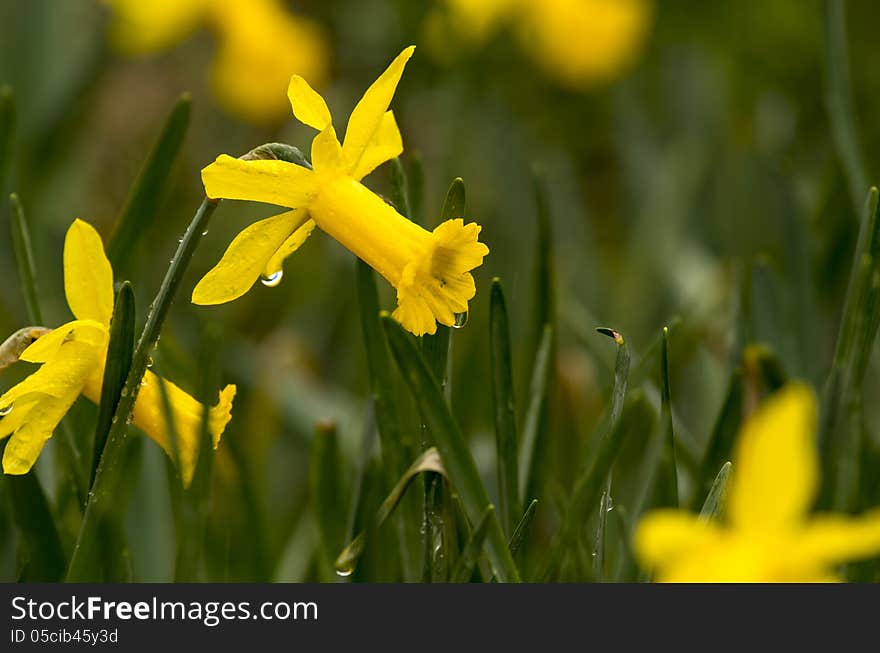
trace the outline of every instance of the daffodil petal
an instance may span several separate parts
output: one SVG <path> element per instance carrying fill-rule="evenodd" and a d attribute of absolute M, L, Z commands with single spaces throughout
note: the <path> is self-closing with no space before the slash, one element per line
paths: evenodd
<path fill-rule="evenodd" d="M 162 379 L 171 409 L 176 443 L 172 440 L 158 378 L 154 373 L 148 370 L 135 402 L 133 423 L 164 449 L 168 455 L 179 462 L 181 475 L 185 486 L 190 485 L 198 457 L 204 405 L 173 383 Z M 234 385 L 227 385 L 220 394 L 220 401 L 209 410 L 208 427 L 214 447 L 218 445 L 222 434 L 231 417 L 231 410 L 236 389 Z"/>
<path fill-rule="evenodd" d="M 74 340 L 98 347 L 102 345 L 107 335 L 107 327 L 95 320 L 74 320 L 59 327 L 34 341 L 20 356 L 20 360 L 36 363 L 45 363 L 57 354 L 64 343 Z"/>
<path fill-rule="evenodd" d="M 269 260 L 263 273 L 267 278 L 281 270 L 285 259 L 299 249 L 311 234 L 316 226 L 312 219 L 308 219 L 292 234 L 288 238 Z"/>
<path fill-rule="evenodd" d="M 288 97 L 295 117 L 304 124 L 322 131 L 332 123 L 332 117 L 324 98 L 312 88 L 304 78 L 299 75 L 293 75 L 288 86 Z"/>
<path fill-rule="evenodd" d="M 203 19 L 210 0 L 151 0 L 147 2 L 140 0 L 108 0 L 113 12 L 110 28 L 110 37 L 115 47 L 124 52 L 131 54 L 142 54 L 155 52 L 170 46 L 186 37 Z"/>
<path fill-rule="evenodd" d="M 359 180 L 367 175 L 380 165 L 400 155 L 403 151 L 402 138 L 392 111 L 387 111 L 384 115 L 370 142 L 364 151 L 358 163 L 351 172 L 351 176 Z"/>
<path fill-rule="evenodd" d="M 34 392 L 25 395 L 18 398 L 12 410 L 0 419 L 0 439 L 5 438 L 21 427 L 27 419 L 31 409 L 40 401 L 54 398 L 41 393 Z"/>
<path fill-rule="evenodd" d="M 352 112 L 347 127 L 343 147 L 345 158 L 350 170 L 357 170 L 361 165 L 361 160 L 367 148 L 374 139 L 375 133 L 379 129 L 401 77 L 405 66 L 415 50 L 415 46 L 411 46 L 402 51 L 383 73 L 367 90 Z"/>
<path fill-rule="evenodd" d="M 237 235 L 229 246 L 218 264 L 202 278 L 193 291 L 192 302 L 201 305 L 214 305 L 231 301 L 245 294 L 253 285 L 266 268 L 268 263 L 291 236 L 309 220 L 307 211 L 300 209 L 296 209 L 261 220 L 249 226 Z"/>
<path fill-rule="evenodd" d="M 6 446 L 2 462 L 4 473 L 15 475 L 25 474 L 31 469 L 46 442 L 52 435 L 57 426 L 77 397 L 77 393 L 72 395 L 57 398 L 48 396 L 31 407 L 23 424 L 14 432 Z"/>
<path fill-rule="evenodd" d="M 337 173 L 342 170 L 342 163 L 343 159 L 342 150 L 337 138 L 335 131 L 331 124 L 315 136 L 312 143 L 312 163 L 316 171 L 320 174 L 332 174 Z"/>
<path fill-rule="evenodd" d="M 63 344 L 51 360 L 43 364 L 39 369 L 3 394 L 0 398 L 0 410 L 14 404 L 17 400 L 35 392 L 58 398 L 78 395 L 96 364 L 100 364 L 101 350 L 86 343 L 71 341 Z"/>
<path fill-rule="evenodd" d="M 825 567 L 844 562 L 863 558 L 880 554 L 880 508 L 858 517 L 818 515 L 806 524 L 802 532 L 792 544 L 794 554 L 820 567 Z"/>
<path fill-rule="evenodd" d="M 77 218 L 68 229 L 64 244 L 63 259 L 65 292 L 68 304 L 75 317 L 81 320 L 93 320 L 108 326 L 113 310 L 114 297 L 112 268 L 104 252 L 103 244 L 97 232 L 92 226 Z"/>
<path fill-rule="evenodd" d="M 712 524 L 701 520 L 695 515 L 677 510 L 659 510 L 648 513 L 639 523 L 633 536 L 633 545 L 636 554 L 643 564 L 650 568 L 667 565 L 719 539 L 718 528 Z"/>
<path fill-rule="evenodd" d="M 818 462 L 815 447 L 816 399 L 811 389 L 801 384 L 790 384 L 772 396 L 748 419 L 739 436 L 734 458 L 733 471 L 727 502 L 727 514 L 733 525 L 742 530 L 784 529 L 793 526 L 803 518 L 814 498 L 817 486 Z"/>
<path fill-rule="evenodd" d="M 263 202 L 291 208 L 298 208 L 307 204 L 315 192 L 314 173 L 306 168 L 288 162 L 276 160 L 242 160 L 221 154 L 214 162 L 202 170 L 202 178 L 208 197 Z"/>

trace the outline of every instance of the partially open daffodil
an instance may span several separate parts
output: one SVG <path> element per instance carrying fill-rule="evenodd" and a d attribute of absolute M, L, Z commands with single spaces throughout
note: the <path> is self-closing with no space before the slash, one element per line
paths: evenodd
<path fill-rule="evenodd" d="M 109 328 L 114 306 L 113 272 L 104 252 L 100 236 L 87 222 L 76 219 L 67 232 L 63 253 L 65 294 L 71 311 L 76 319 L 50 331 L 40 327 L 18 332 L 15 337 L 34 341 L 18 355 L 20 360 L 41 364 L 40 368 L 0 397 L 0 439 L 11 435 L 1 462 L 6 474 L 25 474 L 31 469 L 47 440 L 80 394 L 97 404 L 100 400 L 109 338 Z M 176 452 L 184 484 L 188 485 L 193 475 L 199 447 L 204 406 L 174 384 L 164 381 L 177 437 Z M 133 412 L 133 424 L 142 430 L 173 457 L 175 445 L 171 440 L 158 377 L 148 369 L 140 387 Z M 230 417 L 235 386 L 229 385 L 221 391 L 218 405 L 210 409 L 208 426 L 215 448 Z"/>
<path fill-rule="evenodd" d="M 286 109 L 282 91 L 294 71 L 320 83 L 327 74 L 328 49 L 322 31 L 313 21 L 289 12 L 279 0 L 105 0 L 112 6 L 111 39 L 119 51 L 137 55 L 156 52 L 170 47 L 204 24 L 212 28 L 217 38 L 218 50 L 212 69 L 212 82 L 215 94 L 224 106 L 243 119 L 255 123 L 272 123 L 284 117 Z"/>
<path fill-rule="evenodd" d="M 299 76 L 292 77 L 288 93 L 295 117 L 319 131 L 312 143 L 312 169 L 281 160 L 245 160 L 223 155 L 201 172 L 208 197 L 249 200 L 289 207 L 294 210 L 251 224 L 234 239 L 219 263 L 197 284 L 191 301 L 205 305 L 225 303 L 246 293 L 261 274 L 270 278 L 279 275 L 283 261 L 303 243 L 316 225 L 370 265 L 397 289 L 398 305 L 392 316 L 415 335 L 434 334 L 437 322 L 452 327 L 458 314 L 467 312 L 468 302 L 476 293 L 471 270 L 479 266 L 489 249 L 478 240 L 481 227 L 475 223 L 465 224 L 462 218 L 450 219 L 429 232 L 397 212 L 394 208 L 359 182 L 375 168 L 402 153 L 402 139 L 389 105 L 414 46 L 404 50 L 368 89 L 351 114 L 343 143 L 339 143 L 326 102 Z"/>
<path fill-rule="evenodd" d="M 815 441 L 816 401 L 812 390 L 800 384 L 792 384 L 778 392 L 751 416 L 740 433 L 733 461 L 731 485 L 727 494 L 724 525 L 710 523 L 684 511 L 662 510 L 648 514 L 640 523 L 635 534 L 635 550 L 646 566 L 656 571 L 658 580 L 673 582 L 814 582 L 836 580 L 834 566 L 849 560 L 880 554 L 880 509 L 858 518 L 840 515 L 808 515 L 816 495 L 819 465 Z"/>
<path fill-rule="evenodd" d="M 548 75 L 567 87 L 580 88 L 612 80 L 620 76 L 636 61 L 644 46 L 653 13 L 653 0 L 445 0 L 444 7 L 429 14 L 427 29 L 432 51 L 440 58 L 446 58 L 450 51 L 448 35 L 451 31 L 461 35 L 467 43 L 482 44 L 499 27 L 510 26 L 525 50 Z"/>

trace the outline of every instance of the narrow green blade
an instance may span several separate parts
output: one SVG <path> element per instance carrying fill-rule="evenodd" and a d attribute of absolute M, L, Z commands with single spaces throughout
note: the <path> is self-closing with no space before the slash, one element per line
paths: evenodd
<path fill-rule="evenodd" d="M 727 484 L 732 466 L 730 461 L 724 463 L 717 474 L 708 494 L 707 495 L 700 512 L 700 519 L 707 521 L 715 521 L 722 510 L 727 490 Z"/>
<path fill-rule="evenodd" d="M 0 87 L 0 192 L 5 189 L 4 184 L 6 179 L 6 175 L 10 165 L 16 118 L 14 93 L 11 87 L 6 84 Z"/>
<path fill-rule="evenodd" d="M 551 324 L 546 324 L 543 333 L 536 355 L 532 372 L 529 394 L 529 400 L 524 422 L 523 433 L 520 448 L 518 478 L 519 487 L 518 496 L 525 496 L 527 486 L 533 471 L 533 465 L 535 454 L 548 387 L 553 349 L 553 328 Z"/>
<path fill-rule="evenodd" d="M 496 444 L 499 490 L 499 501 L 501 508 L 501 519 L 506 535 L 510 536 L 520 515 L 519 501 L 518 462 L 518 445 L 509 324 L 503 291 L 500 279 L 494 278 L 492 285 L 490 303 L 490 349 L 492 373 L 492 384 L 496 437 Z"/>
<path fill-rule="evenodd" d="M 328 571 L 331 575 L 330 562 L 334 555 L 343 545 L 345 534 L 344 530 L 345 524 L 343 517 L 346 511 L 343 489 L 340 484 L 343 474 L 336 425 L 331 423 L 322 423 L 317 425 L 313 439 L 309 472 L 309 502 L 317 523 L 320 540 L 320 550 Z M 332 579 L 325 576 L 324 581 Z"/>
<path fill-rule="evenodd" d="M 672 415 L 671 395 L 669 379 L 668 352 L 668 342 L 669 332 L 668 327 L 664 327 L 663 334 L 661 357 L 661 409 L 660 424 L 663 447 L 658 473 L 658 495 L 659 505 L 665 507 L 679 507 L 679 500 L 674 435 Z"/>
<path fill-rule="evenodd" d="M 528 533 L 534 517 L 538 503 L 538 499 L 533 499 L 530 503 L 525 512 L 516 526 L 509 540 L 509 548 L 512 555 L 515 555 L 522 545 Z"/>
<path fill-rule="evenodd" d="M 132 253 L 136 250 L 137 243 L 153 222 L 165 193 L 174 163 L 180 151 L 189 124 L 191 109 L 191 100 L 189 94 L 184 94 L 178 100 L 169 115 L 131 190 L 125 205 L 116 221 L 116 226 L 107 248 L 108 257 L 117 273 L 123 269 Z"/>
<path fill-rule="evenodd" d="M 436 379 L 420 354 L 409 334 L 388 315 L 383 315 L 383 324 L 393 353 L 414 397 L 418 401 L 422 415 L 437 445 L 452 483 L 459 495 L 472 522 L 477 522 L 490 502 L 473 458 L 459 426 L 451 414 Z M 501 582 L 519 582 L 519 576 L 497 517 L 493 515 L 490 519 L 489 531 L 486 545 L 493 571 Z"/>
<path fill-rule="evenodd" d="M 135 312 L 134 295 L 129 281 L 124 281 L 117 293 L 110 328 L 110 335 L 97 421 L 89 482 L 89 488 L 93 485 L 98 465 L 104 450 L 114 414 L 130 368 L 134 347 Z"/>
<path fill-rule="evenodd" d="M 491 516 L 494 512 L 494 506 L 490 504 L 474 528 L 450 577 L 450 583 L 465 583 L 469 581 L 482 553 L 483 545 L 489 529 Z"/>
<path fill-rule="evenodd" d="M 5 475 L 4 481 L 9 493 L 10 508 L 14 522 L 21 538 L 22 553 L 26 561 L 20 579 L 24 582 L 57 582 L 63 577 L 66 561 L 60 538 L 50 506 L 42 487 L 35 473 L 32 471 L 21 476 Z"/>

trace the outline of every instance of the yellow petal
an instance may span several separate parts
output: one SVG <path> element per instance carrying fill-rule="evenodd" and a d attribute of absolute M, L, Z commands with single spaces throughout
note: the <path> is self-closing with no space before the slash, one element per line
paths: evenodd
<path fill-rule="evenodd" d="M 328 48 L 323 32 L 318 24 L 301 16 L 292 14 L 280 0 L 214 1 L 212 7 L 212 21 L 220 36 L 218 49 L 211 75 L 212 86 L 218 98 L 227 109 L 248 122 L 270 126 L 288 118 L 290 110 L 285 94 L 292 70 L 319 84 L 327 77 Z"/>
<path fill-rule="evenodd" d="M 93 320 L 109 326 L 114 304 L 113 275 L 111 266 L 104 252 L 103 245 L 100 237 L 93 227 L 80 219 L 76 219 L 69 228 L 65 239 L 63 255 L 65 292 L 68 304 L 74 316 L 80 320 Z"/>
<path fill-rule="evenodd" d="M 312 163 L 316 171 L 320 174 L 336 174 L 342 170 L 342 150 L 337 138 L 335 131 L 331 124 L 315 136 L 312 143 Z"/>
<path fill-rule="evenodd" d="M 33 342 L 20 356 L 20 360 L 36 363 L 42 363 L 46 362 L 56 355 L 65 342 L 74 341 L 82 342 L 98 347 L 102 346 L 108 334 L 107 327 L 101 323 L 94 320 L 74 320 L 55 329 Z"/>
<path fill-rule="evenodd" d="M 841 516 L 817 516 L 808 523 L 801 534 L 793 541 L 792 546 L 795 555 L 819 567 L 823 567 L 880 554 L 880 509 L 876 509 L 871 512 L 856 518 Z"/>
<path fill-rule="evenodd" d="M 55 398 L 41 393 L 33 392 L 18 398 L 12 410 L 0 419 L 0 439 L 7 437 L 21 427 L 27 419 L 30 411 L 38 402 L 44 401 Z"/>
<path fill-rule="evenodd" d="M 202 170 L 202 177 L 207 197 L 256 201 L 292 208 L 297 208 L 307 205 L 314 192 L 314 173 L 306 168 L 288 162 L 276 160 L 256 160 L 246 161 L 225 155 L 221 155 L 211 164 Z"/>
<path fill-rule="evenodd" d="M 785 387 L 770 398 L 748 419 L 740 433 L 734 457 L 733 472 L 728 498 L 727 515 L 737 528 L 745 530 L 782 530 L 791 528 L 803 518 L 813 499 L 817 485 L 818 462 L 815 446 L 816 399 L 811 389 L 803 384 L 794 383 Z"/>
<path fill-rule="evenodd" d="M 204 406 L 193 397 L 171 382 L 163 380 L 171 409 L 176 441 L 172 441 L 172 434 L 167 420 L 158 377 L 148 370 L 137 397 L 133 415 L 133 423 L 161 446 L 169 456 L 178 460 L 184 485 L 188 486 L 192 479 L 198 457 Z M 215 449 L 219 442 L 222 434 L 231 417 L 231 409 L 236 390 L 234 385 L 227 385 L 221 393 L 218 404 L 209 409 L 208 427 Z"/>
<path fill-rule="evenodd" d="M 270 259 L 265 268 L 263 273 L 266 277 L 270 277 L 281 270 L 285 259 L 299 249 L 311 234 L 315 227 L 315 223 L 312 219 L 308 219 L 286 240 Z"/>
<path fill-rule="evenodd" d="M 108 0 L 113 12 L 110 28 L 111 40 L 116 48 L 128 54 L 142 54 L 154 52 L 166 48 L 183 39 L 204 19 L 205 10 L 211 0 L 151 0 L 147 2 L 140 0 Z"/>
<path fill-rule="evenodd" d="M 0 397 L 0 410 L 14 404 L 18 399 L 35 392 L 57 398 L 61 398 L 78 395 L 93 369 L 101 360 L 102 350 L 83 342 L 71 341 L 63 344 L 51 360 L 45 363 L 36 371 L 14 386 Z"/>
<path fill-rule="evenodd" d="M 403 152 L 402 138 L 392 111 L 386 111 L 371 141 L 366 148 L 359 162 L 350 172 L 351 176 L 359 180 L 366 176 L 381 164 L 398 156 Z"/>
<path fill-rule="evenodd" d="M 288 97 L 295 117 L 301 122 L 322 132 L 333 120 L 324 98 L 314 90 L 302 76 L 293 74 L 288 87 Z"/>
<path fill-rule="evenodd" d="M 410 46 L 401 53 L 369 88 L 353 110 L 348 123 L 343 146 L 346 161 L 350 170 L 357 170 L 361 165 L 361 160 L 367 148 L 372 141 L 383 120 L 407 62 L 414 52 L 415 46 Z"/>
<path fill-rule="evenodd" d="M 6 446 L 2 461 L 4 473 L 18 475 L 27 473 L 36 461 L 45 443 L 52 435 L 57 426 L 77 397 L 78 393 L 73 395 L 59 398 L 47 396 L 33 405 L 29 410 L 25 421 L 13 434 Z"/>
<path fill-rule="evenodd" d="M 677 510 L 657 510 L 646 515 L 639 523 L 633 537 L 633 544 L 636 555 L 645 566 L 652 568 L 668 566 L 683 558 L 688 557 L 693 551 L 711 544 L 718 540 L 720 536 L 718 528 L 712 524 L 699 519 L 696 515 Z"/>
<path fill-rule="evenodd" d="M 218 264 L 202 278 L 193 291 L 192 296 L 193 303 L 201 305 L 214 305 L 231 301 L 243 295 L 251 288 L 274 255 L 285 243 L 308 219 L 307 211 L 300 209 L 296 209 L 254 223 L 238 234 L 229 246 Z"/>

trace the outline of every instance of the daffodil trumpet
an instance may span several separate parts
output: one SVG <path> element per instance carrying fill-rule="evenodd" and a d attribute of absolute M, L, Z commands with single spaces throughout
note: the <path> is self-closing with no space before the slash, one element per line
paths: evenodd
<path fill-rule="evenodd" d="M 658 580 L 673 582 L 814 582 L 838 580 L 835 567 L 847 561 L 876 556 L 880 551 L 880 508 L 860 516 L 829 514 L 809 514 L 819 485 L 819 462 L 815 443 L 816 397 L 806 385 L 793 383 L 777 392 L 747 420 L 739 435 L 721 523 L 711 522 L 681 510 L 660 510 L 649 513 L 638 525 L 634 538 L 636 552 L 646 566 L 654 571 Z"/>
<path fill-rule="evenodd" d="M 10 437 L 1 461 L 6 474 L 23 474 L 29 471 L 61 420 L 80 395 L 97 404 L 100 400 L 109 339 L 109 328 L 114 305 L 113 274 L 99 235 L 88 223 L 77 219 L 70 226 L 65 239 L 63 260 L 65 295 L 75 319 L 55 329 L 28 327 L 17 332 L 0 347 L 0 368 L 17 360 L 40 364 L 40 368 L 0 396 L 0 438 Z M 131 421 L 178 461 L 183 482 L 187 486 L 192 478 L 198 454 L 204 409 L 201 403 L 171 382 L 161 380 L 149 369 L 140 383 Z M 218 404 L 208 410 L 208 427 L 215 449 L 230 418 L 235 386 L 228 385 L 221 392 Z M 167 416 L 159 382 L 164 383 L 171 411 Z M 173 443 L 167 417 L 172 418 L 177 441 Z"/>
<path fill-rule="evenodd" d="M 388 108 L 406 64 L 415 48 L 405 49 L 366 92 L 351 114 L 343 144 L 339 142 L 326 101 L 300 76 L 294 75 L 287 90 L 295 118 L 318 131 L 311 144 L 311 168 L 285 160 L 221 155 L 201 172 L 207 197 L 256 201 L 288 207 L 293 210 L 253 223 L 235 237 L 219 263 L 194 287 L 192 302 L 202 305 L 222 304 L 244 295 L 259 278 L 279 279 L 284 259 L 298 249 L 317 226 L 366 262 L 396 288 L 398 305 L 392 316 L 414 335 L 435 334 L 437 323 L 454 327 L 457 314 L 466 313 L 476 290 L 471 270 L 481 265 L 489 250 L 479 239 L 480 225 L 457 218 L 447 220 L 430 232 L 409 220 L 361 183 L 361 179 L 383 163 L 400 155 L 404 147 L 393 113 Z"/>

